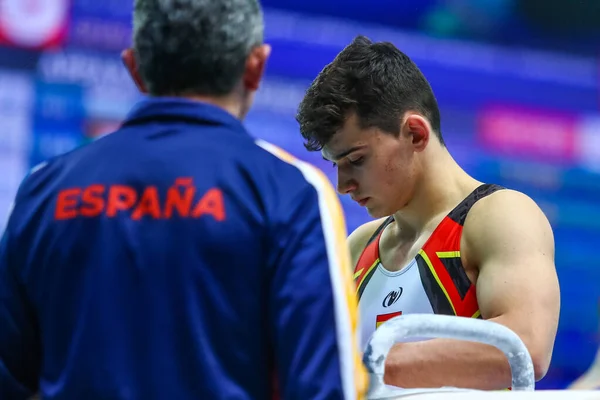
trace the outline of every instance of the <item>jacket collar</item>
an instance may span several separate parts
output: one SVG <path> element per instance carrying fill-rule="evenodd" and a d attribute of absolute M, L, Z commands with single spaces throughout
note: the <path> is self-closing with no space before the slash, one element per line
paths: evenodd
<path fill-rule="evenodd" d="M 193 123 L 215 125 L 224 125 L 229 127 L 233 130 L 247 132 L 241 121 L 223 109 L 214 105 L 182 98 L 166 97 L 149 97 L 135 105 L 125 119 L 123 126 L 135 125 L 153 121 L 168 120 L 176 121 L 181 120 Z"/>

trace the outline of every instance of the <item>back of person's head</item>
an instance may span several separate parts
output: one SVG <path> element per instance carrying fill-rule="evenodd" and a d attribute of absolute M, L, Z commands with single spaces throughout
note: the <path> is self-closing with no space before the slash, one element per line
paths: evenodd
<path fill-rule="evenodd" d="M 242 84 L 246 89 L 256 90 L 262 74 L 268 51 L 263 55 L 263 34 L 264 28 L 262 12 L 258 0 L 135 0 L 133 20 L 133 49 L 129 50 L 133 59 L 128 61 L 124 52 L 124 59 L 141 90 L 155 96 L 227 96 Z M 257 66 L 250 61 L 257 51 L 261 50 Z"/>
<path fill-rule="evenodd" d="M 322 71 L 311 85 L 299 107 L 297 117 L 302 135 L 306 140 L 305 146 L 312 151 L 317 151 L 327 144 L 336 132 L 340 131 L 350 116 L 355 115 L 362 128 L 376 127 L 385 132 L 395 135 L 399 134 L 403 116 L 409 111 L 417 112 L 428 120 L 435 134 L 443 145 L 439 108 L 430 84 L 412 60 L 392 44 L 387 42 L 374 43 L 364 36 L 358 36 L 329 64 Z"/>

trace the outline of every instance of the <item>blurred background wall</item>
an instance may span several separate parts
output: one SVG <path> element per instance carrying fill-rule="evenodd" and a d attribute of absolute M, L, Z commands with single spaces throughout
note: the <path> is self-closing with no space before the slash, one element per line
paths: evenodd
<path fill-rule="evenodd" d="M 497 183 L 527 193 L 541 205 L 554 227 L 556 242 L 556 262 L 562 288 L 562 314 L 551 371 L 538 388 L 563 388 L 590 365 L 598 345 L 598 302 L 600 291 L 600 219 L 600 0 L 264 0 L 268 41 L 274 48 L 265 83 L 246 122 L 251 132 L 320 167 L 334 180 L 334 170 L 317 154 L 305 153 L 293 114 L 310 80 L 358 33 L 377 41 L 391 41 L 416 61 L 430 81 L 442 108 L 442 130 L 454 158 L 479 180 Z M 131 106 L 140 98 L 120 62 L 118 53 L 130 44 L 132 0 L 0 0 L 0 226 L 5 223 L 10 203 L 23 176 L 38 162 L 76 147 L 116 128 Z M 349 231 L 368 219 L 365 212 L 343 197 Z"/>

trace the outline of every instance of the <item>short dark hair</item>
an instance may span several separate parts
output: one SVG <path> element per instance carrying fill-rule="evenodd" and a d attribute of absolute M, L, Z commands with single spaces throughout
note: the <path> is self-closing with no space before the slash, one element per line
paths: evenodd
<path fill-rule="evenodd" d="M 135 0 L 133 20 L 133 45 L 138 61 L 140 74 L 151 95 L 225 95 L 230 93 L 239 82 L 245 69 L 246 60 L 252 49 L 263 42 L 263 15 L 257 0 Z"/>
<path fill-rule="evenodd" d="M 408 110 L 415 110 L 428 119 L 440 142 L 444 145 L 441 130 L 440 114 L 437 102 L 430 84 L 413 61 L 406 55 L 389 42 L 374 43 L 364 36 L 358 36 L 329 64 L 320 73 L 310 86 L 300 104 L 296 118 L 300 125 L 300 130 L 305 140 L 305 147 L 311 151 L 319 151 L 342 128 L 347 118 L 355 113 L 362 128 L 376 127 L 387 133 L 399 135 L 400 127 L 400 119 Z"/>

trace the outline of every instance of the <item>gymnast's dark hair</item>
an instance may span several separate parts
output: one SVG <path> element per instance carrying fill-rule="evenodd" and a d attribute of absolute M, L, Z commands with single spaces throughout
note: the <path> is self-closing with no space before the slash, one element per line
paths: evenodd
<path fill-rule="evenodd" d="M 440 142 L 445 146 L 441 133 L 441 124 L 439 108 L 431 86 L 414 62 L 392 44 L 387 42 L 374 43 L 364 36 L 358 36 L 329 64 L 320 73 L 310 86 L 300 104 L 296 118 L 300 125 L 300 131 L 305 140 L 305 147 L 311 151 L 319 151 L 342 128 L 348 117 L 355 113 L 362 128 L 376 127 L 387 133 L 399 135 L 402 116 L 408 111 L 415 111 L 427 118 Z"/>

